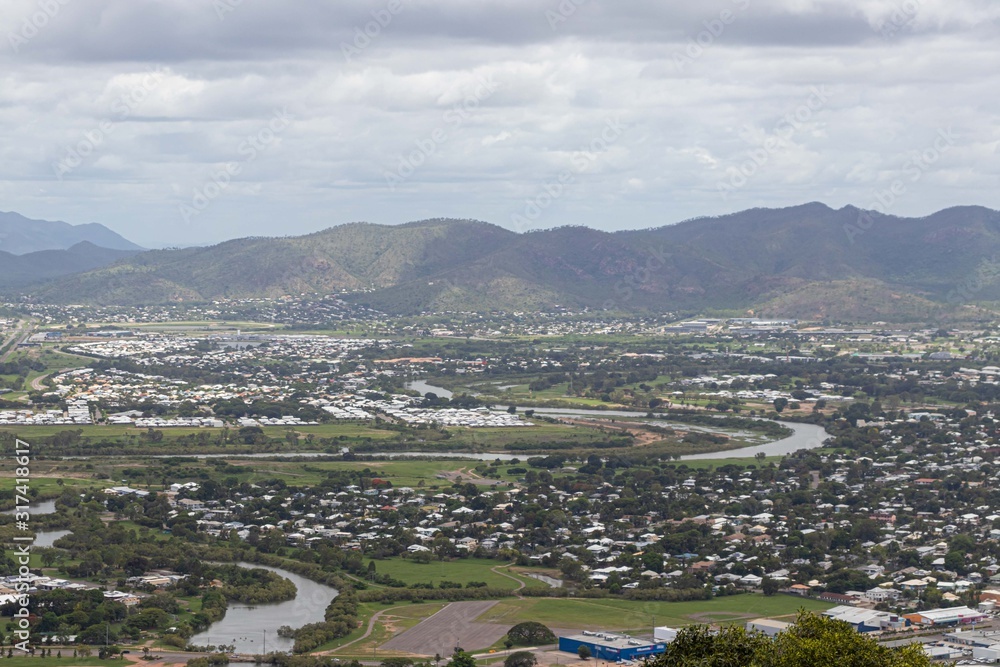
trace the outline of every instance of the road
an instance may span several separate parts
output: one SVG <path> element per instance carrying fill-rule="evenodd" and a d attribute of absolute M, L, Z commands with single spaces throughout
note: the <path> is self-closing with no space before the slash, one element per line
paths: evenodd
<path fill-rule="evenodd" d="M 499 575 L 517 582 L 518 584 L 517 588 L 512 591 L 517 598 L 523 598 L 520 591 L 526 587 L 525 582 L 505 572 L 500 571 L 500 568 L 510 567 L 506 565 L 504 566 L 498 566 L 491 568 L 491 571 Z"/>
<path fill-rule="evenodd" d="M 19 343 L 24 343 L 33 332 L 33 328 L 28 320 L 20 320 L 13 334 L 9 340 L 16 342 L 2 355 L 0 355 L 0 363 L 6 362 L 17 348 Z M 9 341 L 4 341 L 4 346 L 5 344 Z M 23 332 L 27 329 L 26 333 Z"/>
<path fill-rule="evenodd" d="M 320 652 L 319 655 L 332 655 L 344 650 L 344 649 L 368 638 L 373 632 L 376 624 L 383 614 L 397 607 L 392 608 L 379 611 L 373 615 L 369 621 L 366 631 L 362 636 L 331 651 Z"/>
<path fill-rule="evenodd" d="M 30 383 L 31 390 L 38 391 L 43 391 L 45 388 L 43 384 L 44 380 L 53 374 L 51 372 L 33 379 Z"/>

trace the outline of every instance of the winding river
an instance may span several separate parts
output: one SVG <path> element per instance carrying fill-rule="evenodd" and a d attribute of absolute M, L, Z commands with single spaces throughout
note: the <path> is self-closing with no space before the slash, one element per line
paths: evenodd
<path fill-rule="evenodd" d="M 247 568 L 262 568 L 278 574 L 292 581 L 297 587 L 296 597 L 290 601 L 252 605 L 231 602 L 224 618 L 210 626 L 207 630 L 192 637 L 190 642 L 197 646 L 227 644 L 235 644 L 237 653 L 256 654 L 275 651 L 290 652 L 294 643 L 294 639 L 278 637 L 277 630 L 280 626 L 287 625 L 295 629 L 310 623 L 322 621 L 327 607 L 338 594 L 336 589 L 313 581 L 284 569 L 250 563 L 240 562 L 239 566 Z"/>
<path fill-rule="evenodd" d="M 424 381 L 413 381 L 406 383 L 405 388 L 419 392 L 422 396 L 428 393 L 433 393 L 439 397 L 449 399 L 453 397 L 453 392 L 447 389 L 441 387 L 437 387 L 429 384 Z"/>
<path fill-rule="evenodd" d="M 691 460 L 749 458 L 761 453 L 767 456 L 783 456 L 799 450 L 819 448 L 829 436 L 822 427 L 817 425 L 778 421 L 782 425 L 793 431 L 792 435 L 776 441 L 723 451 L 709 452 L 682 456 L 680 460 Z M 509 461 L 515 459 L 523 460 L 528 457 L 523 454 L 444 452 L 365 452 L 360 455 L 368 454 L 389 458 L 432 458 L 465 459 L 488 461 L 498 460 Z M 601 417 L 620 417 L 646 420 L 647 412 L 620 410 L 601 410 L 578 408 L 558 408 L 521 406 L 523 410 L 532 410 L 539 415 Z M 338 455 L 330 452 L 270 452 L 245 454 L 187 454 L 155 455 L 151 458 L 174 458 L 179 456 L 197 458 L 225 458 L 229 459 L 286 457 L 291 458 L 314 458 Z M 443 397 L 449 397 L 453 395 L 449 390 L 420 381 L 409 382 L 406 387 L 425 393 L 431 392 Z M 701 425 L 678 424 L 686 429 L 690 429 L 710 432 L 715 430 Z M 59 457 L 69 459 L 88 460 L 89 456 Z M 755 434 L 737 431 L 737 435 L 759 437 Z M 670 424 L 669 420 L 656 420 L 657 425 Z M 44 514 L 43 503 L 36 512 Z M 505 410 L 507 406 L 496 406 L 496 410 Z M 735 431 L 727 430 L 731 435 Z"/>
<path fill-rule="evenodd" d="M 36 533 L 35 539 L 31 546 L 35 547 L 53 547 L 56 540 L 72 532 L 69 530 L 56 530 L 52 531 L 41 531 Z"/>
<path fill-rule="evenodd" d="M 48 500 L 31 503 L 28 506 L 28 513 L 32 515 L 53 514 L 56 510 L 56 503 L 55 498 L 51 500 Z M 17 509 L 11 509 L 7 510 L 4 510 L 0 513 L 5 514 L 14 514 Z"/>
<path fill-rule="evenodd" d="M 235 644 L 237 653 L 262 653 L 265 649 L 269 651 L 291 651 L 294 640 L 277 636 L 277 629 L 284 624 L 295 628 L 323 620 L 326 608 L 339 593 L 336 589 L 310 580 L 287 570 L 240 561 L 239 566 L 247 568 L 263 568 L 291 580 L 298 587 L 295 599 L 283 602 L 252 605 L 231 602 L 224 618 L 213 624 L 205 631 L 191 638 L 191 643 L 197 645 L 220 644 Z M 54 542 L 72 531 L 66 530 L 37 531 L 33 547 L 52 547 Z M 48 514 L 56 511 L 54 499 L 30 504 L 31 514 Z"/>
<path fill-rule="evenodd" d="M 805 449 L 815 449 L 821 447 L 824 441 L 829 437 L 824 428 L 816 425 L 777 421 L 782 425 L 793 431 L 792 435 L 777 441 L 735 449 L 681 456 L 681 460 L 692 460 L 744 458 L 752 457 L 759 453 L 769 456 L 781 456 Z M 636 411 L 620 410 L 602 410 L 566 408 L 549 408 L 524 406 L 525 410 L 530 409 L 539 415 L 644 418 L 648 413 Z M 452 393 L 445 389 L 421 381 L 408 383 L 407 387 L 426 393 L 431 392 L 444 396 Z M 503 455 L 483 454 L 464 454 L 460 456 L 486 460 L 498 458 L 510 460 Z M 404 453 L 396 456 L 404 456 L 419 455 L 415 453 Z M 695 425 L 695 430 L 711 430 Z M 496 406 L 500 410 L 504 410 L 507 406 Z"/>

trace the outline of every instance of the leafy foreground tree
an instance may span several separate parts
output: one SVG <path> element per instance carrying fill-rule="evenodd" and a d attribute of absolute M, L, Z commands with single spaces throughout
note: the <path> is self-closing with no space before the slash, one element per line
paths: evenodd
<path fill-rule="evenodd" d="M 534 667 L 537 665 L 538 661 L 535 655 L 528 651 L 518 651 L 508 655 L 504 662 L 504 667 Z"/>
<path fill-rule="evenodd" d="M 456 650 L 448 664 L 447 667 L 476 667 L 476 662 L 474 657 L 471 654 L 461 649 Z"/>
<path fill-rule="evenodd" d="M 741 627 L 729 626 L 714 634 L 706 626 L 695 626 L 683 629 L 667 647 L 666 652 L 646 662 L 647 667 L 930 667 L 931 661 L 924 653 L 919 644 L 893 649 L 881 646 L 873 638 L 857 632 L 848 624 L 802 611 L 793 627 L 773 638 L 769 638 L 759 633 L 750 633 Z"/>

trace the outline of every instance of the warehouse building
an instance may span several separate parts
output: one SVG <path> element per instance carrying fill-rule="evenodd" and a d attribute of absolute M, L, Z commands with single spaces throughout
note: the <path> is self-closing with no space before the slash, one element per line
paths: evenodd
<path fill-rule="evenodd" d="M 941 609 L 927 610 L 906 615 L 906 618 L 916 624 L 932 626 L 953 626 L 980 623 L 986 619 L 988 615 L 965 606 Z"/>
<path fill-rule="evenodd" d="M 665 652 L 666 642 L 652 642 L 623 635 L 601 632 L 584 631 L 583 634 L 559 637 L 559 650 L 577 655 L 581 646 L 586 646 L 592 657 L 602 660 L 612 661 L 640 659 Z"/>
<path fill-rule="evenodd" d="M 668 643 L 674 640 L 679 632 L 675 629 L 666 626 L 654 627 L 654 641 L 658 643 Z"/>
<path fill-rule="evenodd" d="M 846 622 L 860 633 L 902 629 L 910 625 L 911 621 L 909 616 L 904 617 L 886 612 L 848 606 L 837 606 L 822 612 L 823 616 Z"/>
<path fill-rule="evenodd" d="M 785 622 L 771 619 L 759 618 L 746 623 L 745 628 L 751 632 L 760 632 L 769 637 L 774 637 L 778 634 L 788 629 L 793 624 Z"/>

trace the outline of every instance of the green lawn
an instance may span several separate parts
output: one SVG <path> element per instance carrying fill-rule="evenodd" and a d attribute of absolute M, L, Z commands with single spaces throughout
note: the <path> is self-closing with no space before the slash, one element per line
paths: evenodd
<path fill-rule="evenodd" d="M 28 657 L 16 651 L 12 658 L 3 658 L 3 667 L 86 667 L 102 665 L 106 667 L 115 664 L 130 664 L 126 662 L 103 660 L 96 657 L 82 658 L 73 658 L 73 648 L 54 649 L 62 652 L 62 658 L 50 657 L 43 658 L 37 657 Z M 92 651 L 96 653 L 98 647 L 92 647 Z"/>
<path fill-rule="evenodd" d="M 374 650 L 397 634 L 414 626 L 447 606 L 448 602 L 437 602 L 418 604 L 399 604 L 387 605 L 379 603 L 362 603 L 359 610 L 360 626 L 348 636 L 327 643 L 317 648 L 316 651 L 335 651 L 335 655 L 347 659 L 355 658 L 362 659 L 371 659 Z M 383 612 L 375 626 L 371 635 L 363 641 L 355 643 L 366 631 L 371 617 L 377 612 Z M 388 657 L 389 653 L 381 652 L 381 657 Z"/>
<path fill-rule="evenodd" d="M 711 622 L 740 622 L 759 617 L 773 617 L 793 615 L 800 609 L 811 611 L 826 610 L 834 605 L 787 595 L 767 597 L 756 593 L 716 598 L 711 600 L 683 602 L 646 602 L 605 599 L 561 599 L 545 598 L 502 601 L 477 620 L 515 624 L 524 621 L 536 621 L 555 627 L 598 630 L 647 631 L 655 625 L 679 626 Z"/>
<path fill-rule="evenodd" d="M 2 431 L 19 432 L 28 436 L 45 437 L 50 436 L 62 431 L 80 429 L 84 437 L 122 437 L 127 435 L 136 436 L 147 431 L 147 429 L 116 425 L 51 425 L 29 426 L 19 425 L 0 427 Z M 297 427 L 295 431 L 304 434 L 310 433 L 323 437 L 366 437 L 374 439 L 383 439 L 395 436 L 395 433 L 356 423 L 332 423 Z M 160 429 L 165 433 L 164 442 L 175 436 L 207 432 L 215 437 L 221 429 L 206 429 L 194 427 L 172 427 Z M 279 426 L 264 426 L 264 433 L 270 437 L 282 437 L 288 428 Z"/>
<path fill-rule="evenodd" d="M 64 488 L 84 488 L 113 486 L 114 482 L 68 477 L 31 477 L 28 487 L 36 490 L 40 495 L 49 497 L 58 496 Z M 15 487 L 15 477 L 0 477 L 0 489 L 8 489 Z"/>
<path fill-rule="evenodd" d="M 460 458 L 452 459 L 437 458 L 432 460 L 412 459 L 403 459 L 391 461 L 323 461 L 301 460 L 280 462 L 243 458 L 234 454 L 228 461 L 240 466 L 249 466 L 256 470 L 252 473 L 235 475 L 241 481 L 253 482 L 277 477 L 297 486 L 316 484 L 327 477 L 327 472 L 342 470 L 358 471 L 369 470 L 374 476 L 391 482 L 394 487 L 406 487 L 441 488 L 450 487 L 454 482 L 438 476 L 447 473 L 459 473 L 465 482 L 476 478 L 473 470 L 478 462 Z M 508 466 L 501 466 L 502 482 L 512 481 L 514 477 L 503 473 Z"/>
<path fill-rule="evenodd" d="M 505 564 L 497 560 L 471 558 L 448 561 L 433 560 L 425 565 L 408 559 L 398 558 L 382 560 L 374 560 L 378 572 L 409 583 L 432 583 L 436 586 L 443 580 L 464 584 L 471 582 L 484 582 L 491 587 L 512 590 L 519 586 L 516 581 L 492 571 L 491 569 Z M 526 577 L 524 582 L 530 581 Z"/>
<path fill-rule="evenodd" d="M 783 457 L 779 456 L 764 457 L 763 464 L 755 458 L 751 457 L 746 457 L 726 459 L 695 459 L 671 462 L 671 465 L 682 466 L 686 466 L 691 469 L 711 470 L 728 465 L 734 465 L 744 467 L 752 465 L 757 467 L 766 466 L 771 463 L 777 464 L 781 461 Z"/>

